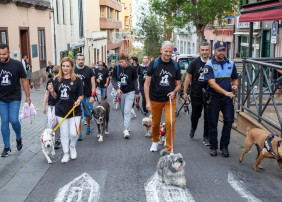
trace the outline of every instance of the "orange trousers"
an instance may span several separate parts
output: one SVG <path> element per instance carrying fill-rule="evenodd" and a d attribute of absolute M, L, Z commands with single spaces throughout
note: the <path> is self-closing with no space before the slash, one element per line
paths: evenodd
<path fill-rule="evenodd" d="M 175 113 L 176 103 L 176 99 L 175 97 L 172 101 L 172 126 L 171 128 L 170 101 L 162 102 L 156 102 L 151 100 L 152 112 L 151 110 L 152 118 L 152 141 L 157 143 L 160 139 L 159 129 L 162 113 L 163 108 L 164 110 L 165 117 L 166 133 L 166 147 L 165 149 L 169 152 L 173 152 L 172 149 L 172 140 L 171 133 L 173 137 L 173 149 L 175 145 Z"/>

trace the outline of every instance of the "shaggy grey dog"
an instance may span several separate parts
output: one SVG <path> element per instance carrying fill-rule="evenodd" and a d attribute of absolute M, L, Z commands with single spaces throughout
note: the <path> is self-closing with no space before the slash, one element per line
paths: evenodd
<path fill-rule="evenodd" d="M 183 167 L 185 166 L 185 162 L 181 154 L 180 153 L 176 154 L 171 154 L 167 151 L 164 148 L 160 153 L 162 157 L 160 159 L 157 165 L 157 170 L 160 181 L 165 183 L 169 185 L 172 185 L 180 187 L 184 189 L 186 186 L 186 180 L 184 175 L 184 171 Z"/>

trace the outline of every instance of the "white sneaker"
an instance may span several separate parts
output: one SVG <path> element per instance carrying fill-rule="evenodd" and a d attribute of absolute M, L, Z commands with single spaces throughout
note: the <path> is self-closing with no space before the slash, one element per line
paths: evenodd
<path fill-rule="evenodd" d="M 77 158 L 77 154 L 76 149 L 75 147 L 70 147 L 70 158 L 74 160 L 75 159 Z"/>
<path fill-rule="evenodd" d="M 69 154 L 64 154 L 63 158 L 61 159 L 61 163 L 67 163 L 68 162 L 70 157 Z"/>
<path fill-rule="evenodd" d="M 152 142 L 152 145 L 150 149 L 151 152 L 156 152 L 158 149 L 158 142 Z"/>
<path fill-rule="evenodd" d="M 136 114 L 133 108 L 131 108 L 131 118 L 136 117 Z"/>
<path fill-rule="evenodd" d="M 124 138 L 128 138 L 127 139 L 131 136 L 130 135 L 128 130 L 124 130 L 123 132 L 124 136 Z"/>

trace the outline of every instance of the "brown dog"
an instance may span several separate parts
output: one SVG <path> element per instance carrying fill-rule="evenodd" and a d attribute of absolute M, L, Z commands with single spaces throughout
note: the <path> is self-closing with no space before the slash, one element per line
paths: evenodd
<path fill-rule="evenodd" d="M 274 153 L 277 156 L 272 155 L 271 153 L 267 151 L 266 147 L 264 146 L 266 138 L 271 134 L 271 133 L 262 129 L 257 128 L 253 128 L 255 129 L 248 130 L 246 134 L 244 149 L 241 154 L 239 161 L 241 163 L 243 160 L 244 154 L 248 152 L 251 148 L 253 144 L 255 144 L 257 148 L 258 152 L 258 155 L 256 159 L 257 160 L 253 168 L 256 172 L 257 168 L 257 167 L 262 168 L 261 164 L 260 166 L 261 161 L 265 158 L 275 158 L 277 161 L 279 165 L 281 174 L 282 174 L 282 144 L 280 147 L 280 139 L 282 142 L 282 138 L 278 137 L 274 137 L 271 142 L 272 149 Z"/>

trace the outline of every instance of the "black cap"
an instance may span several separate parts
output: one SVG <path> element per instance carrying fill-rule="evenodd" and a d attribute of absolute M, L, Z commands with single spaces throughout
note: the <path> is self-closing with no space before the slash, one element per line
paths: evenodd
<path fill-rule="evenodd" d="M 219 50 L 217 51 L 224 49 L 226 49 L 226 43 L 221 41 L 217 41 L 214 45 L 214 49 Z"/>

